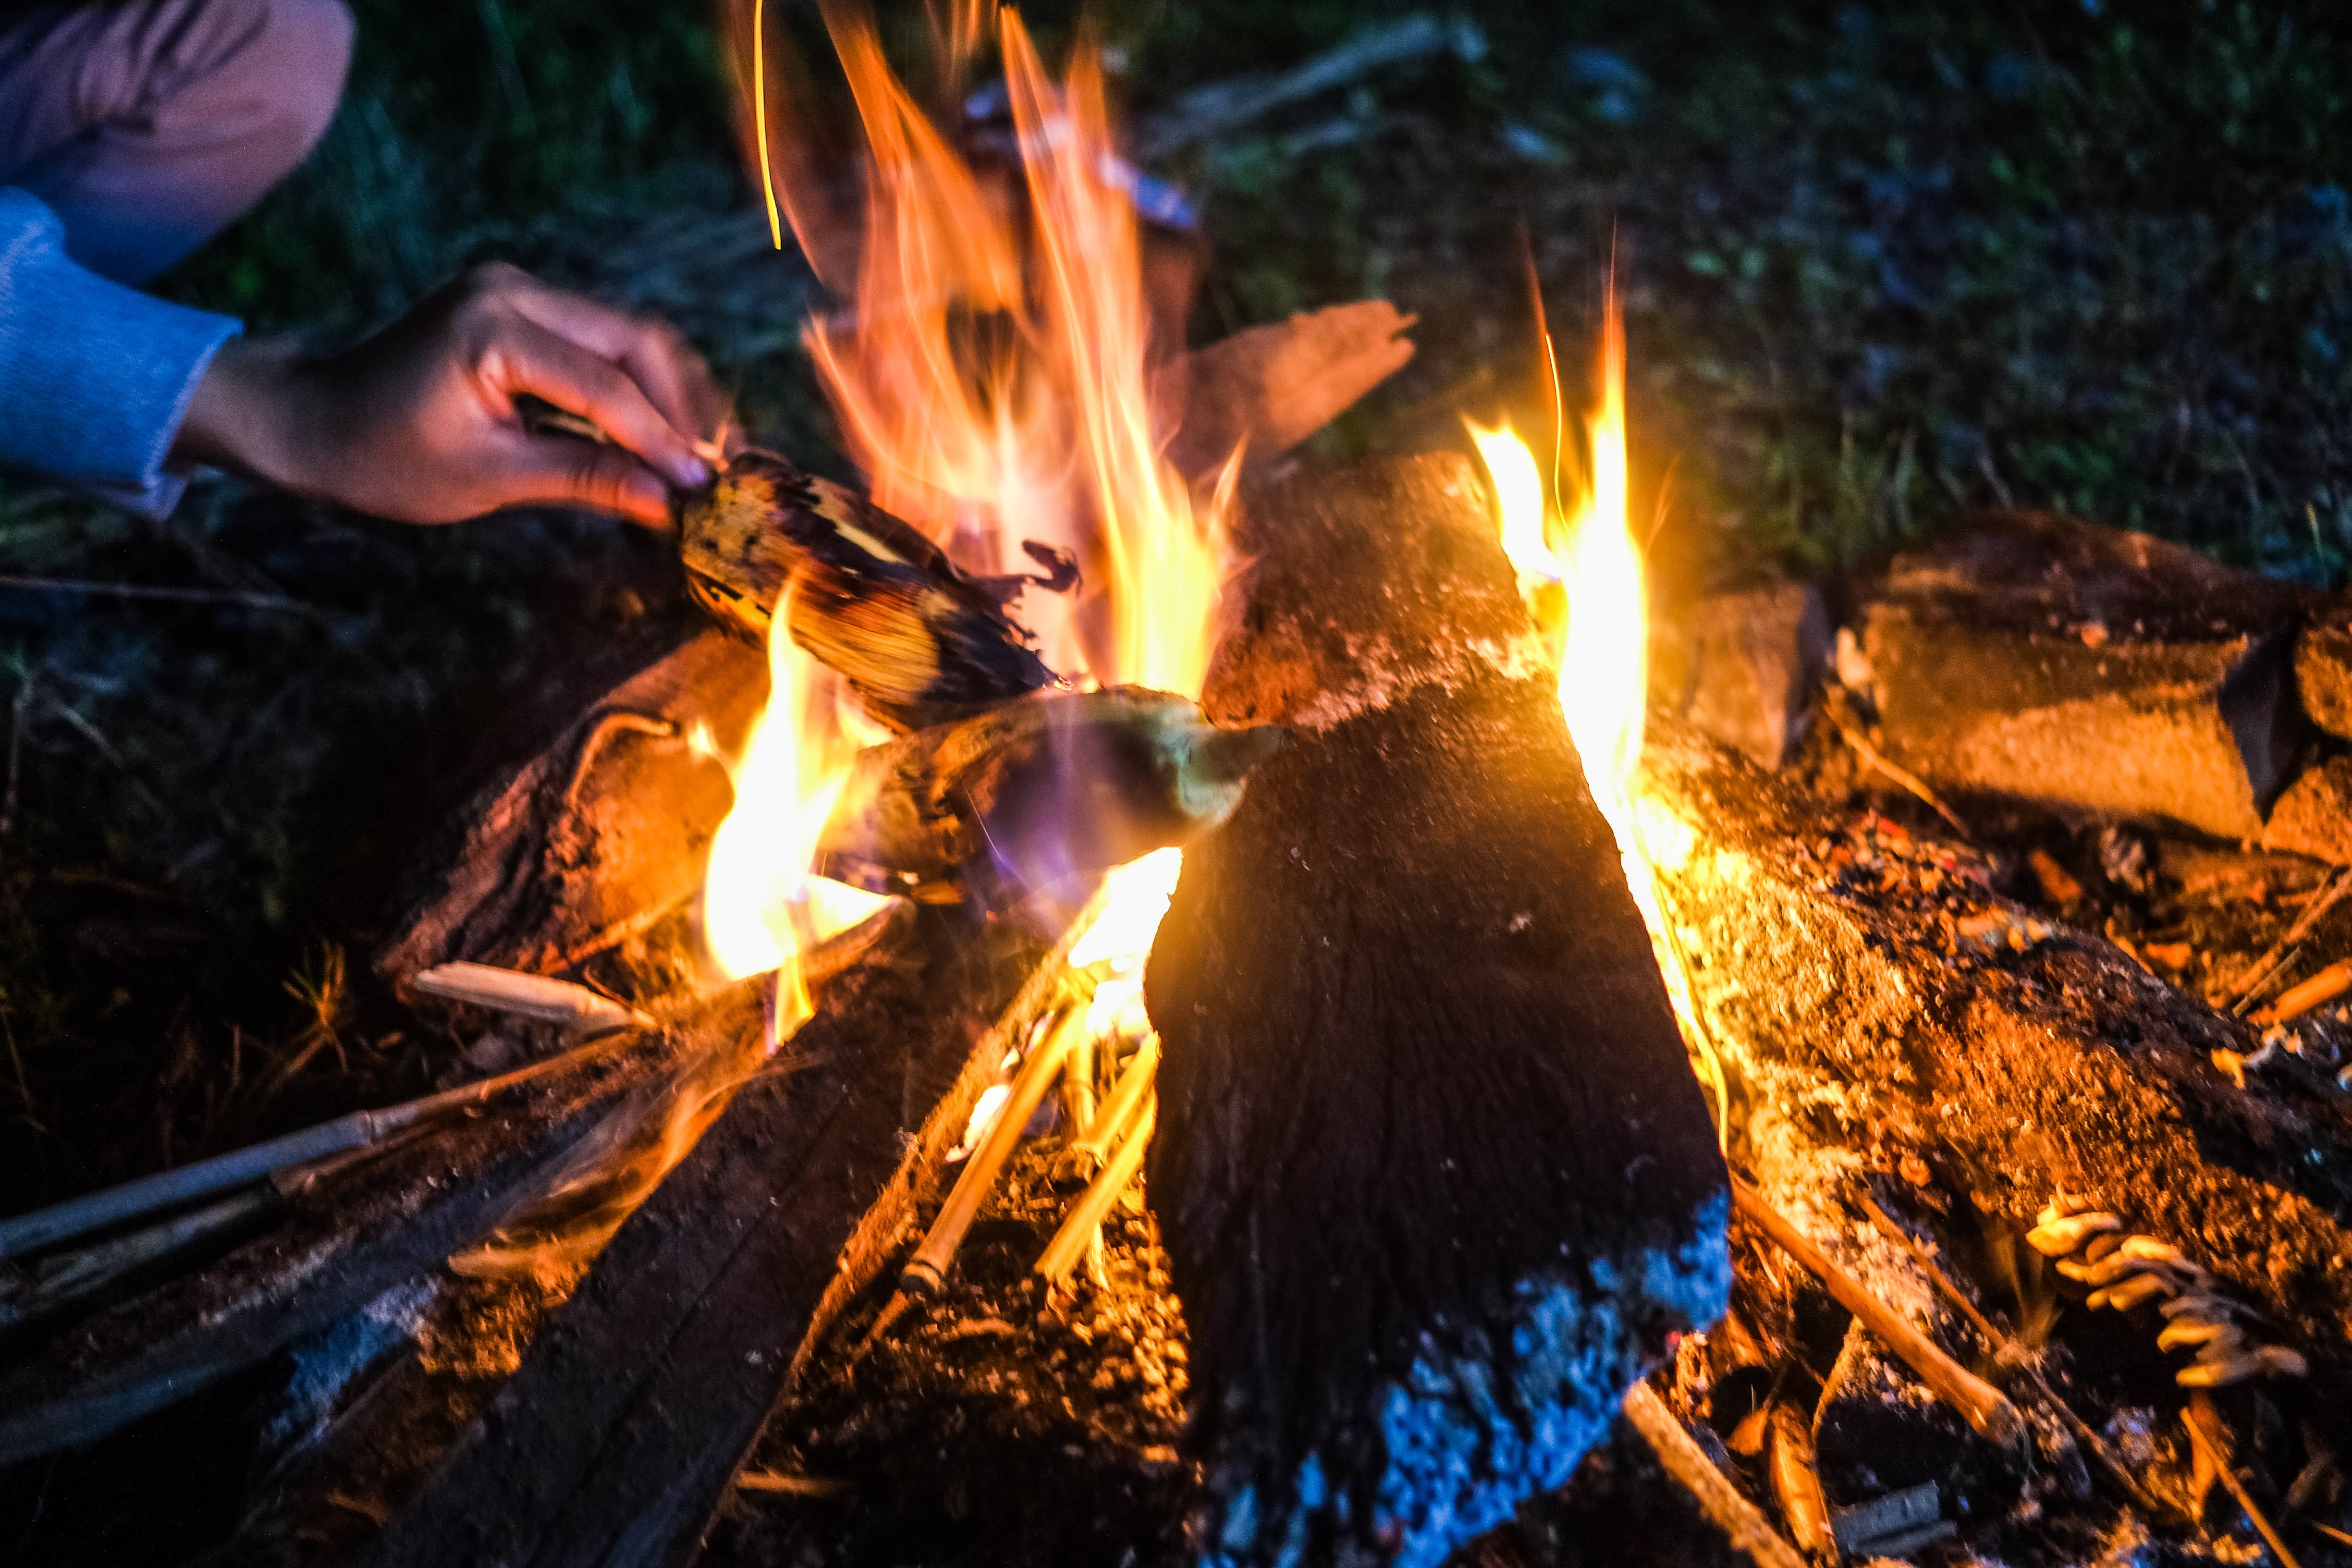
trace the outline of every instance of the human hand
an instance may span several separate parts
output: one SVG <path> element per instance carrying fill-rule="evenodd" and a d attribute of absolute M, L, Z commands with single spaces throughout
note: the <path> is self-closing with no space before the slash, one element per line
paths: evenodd
<path fill-rule="evenodd" d="M 197 385 L 172 456 L 239 471 L 280 488 L 392 520 L 438 524 L 522 504 L 587 507 L 660 528 L 669 525 L 668 487 L 696 489 L 711 478 L 708 460 L 728 423 L 728 401 L 701 360 L 674 329 L 547 286 L 509 265 L 475 267 L 367 340 L 332 355 L 307 357 L 283 342 L 234 341 L 223 348 Z M 528 394 L 591 422 L 613 438 L 610 446 L 529 429 L 515 399 Z"/>

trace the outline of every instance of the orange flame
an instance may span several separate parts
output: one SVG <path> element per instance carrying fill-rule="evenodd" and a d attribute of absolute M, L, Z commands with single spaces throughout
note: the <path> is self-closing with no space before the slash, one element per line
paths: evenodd
<path fill-rule="evenodd" d="M 1024 539 L 1076 550 L 1091 592 L 1076 605 L 1032 600 L 1023 609 L 1050 663 L 1067 676 L 1198 694 L 1223 567 L 1222 503 L 1197 507 L 1184 480 L 1161 457 L 1147 372 L 1149 321 L 1138 220 L 1121 183 L 1097 51 L 1082 46 L 1060 83 L 1049 79 L 1016 12 L 1003 8 L 995 18 L 1020 163 L 1018 184 L 983 173 L 958 154 L 890 70 L 866 17 L 829 11 L 827 22 L 853 91 L 868 147 L 863 241 L 852 310 L 812 323 L 805 337 L 853 456 L 868 476 L 875 500 L 990 572 L 1022 570 Z M 805 248 L 815 251 L 824 238 L 807 225 L 823 207 L 787 194 L 783 204 Z M 961 8 L 946 31 L 957 38 L 971 32 Z"/>
<path fill-rule="evenodd" d="M 867 16 L 829 6 L 825 19 L 852 90 L 867 148 L 862 244 L 849 310 L 809 322 L 804 340 L 875 500 L 988 574 L 1022 569 L 1021 543 L 1031 538 L 1077 552 L 1090 593 L 1076 605 L 1034 595 L 1022 608 L 1049 662 L 1069 677 L 1199 694 L 1223 567 L 1223 491 L 1201 505 L 1160 452 L 1147 364 L 1149 319 L 1138 221 L 1120 181 L 1097 52 L 1081 47 L 1061 82 L 1050 79 L 1016 14 L 995 15 L 1020 163 L 1017 184 L 964 159 L 889 68 Z M 777 970 L 779 1038 L 808 1016 L 798 953 L 866 912 L 851 891 L 806 874 L 815 839 L 866 729 L 834 681 L 789 639 L 780 613 L 771 633 L 771 700 L 737 769 L 738 801 L 714 842 L 704 897 L 705 931 L 718 965 L 732 976 Z M 820 193 L 793 191 L 789 172 L 814 166 L 810 156 L 772 158 L 761 13 L 755 5 L 751 83 L 762 184 L 811 255 L 823 254 Z M 984 36 L 977 0 L 952 0 L 934 22 L 950 82 Z"/>

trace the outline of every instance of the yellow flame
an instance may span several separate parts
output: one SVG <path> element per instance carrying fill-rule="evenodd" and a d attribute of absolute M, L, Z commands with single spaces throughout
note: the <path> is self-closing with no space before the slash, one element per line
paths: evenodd
<path fill-rule="evenodd" d="M 764 0 L 754 0 L 751 26 L 752 77 L 754 103 L 754 125 L 766 213 L 773 249 L 782 250 L 782 228 L 771 160 L 766 97 L 765 58 Z"/>
<path fill-rule="evenodd" d="M 734 979 L 775 970 L 778 979 L 772 1039 L 785 1039 L 812 1012 L 800 961 L 809 945 L 861 921 L 887 900 L 808 873 L 817 840 L 858 749 L 880 734 L 845 698 L 837 677 L 817 664 L 788 636 L 789 593 L 773 617 L 769 641 L 771 698 L 731 770 L 737 800 L 712 841 L 703 893 L 704 938 L 719 969 Z"/>
<path fill-rule="evenodd" d="M 1517 574 L 1522 595 L 1531 595 L 1541 584 L 1561 583 L 1567 572 L 1552 544 L 1552 515 L 1547 500 L 1546 486 L 1532 452 L 1507 419 L 1491 428 L 1464 420 L 1493 487 L 1504 549 Z M 1559 649 L 1551 650 L 1557 662 Z"/>
<path fill-rule="evenodd" d="M 1631 848 L 1635 827 L 1631 804 L 1639 766 L 1647 693 L 1647 588 L 1641 552 L 1631 532 L 1623 383 L 1625 362 L 1623 333 L 1612 289 L 1607 305 L 1600 365 L 1601 404 L 1588 423 L 1590 465 L 1586 490 L 1567 528 L 1564 571 L 1569 613 L 1559 690 L 1563 711 L 1595 799 L 1623 847 Z"/>
<path fill-rule="evenodd" d="M 1625 345 L 1612 280 L 1606 306 L 1598 371 L 1600 405 L 1587 422 L 1587 470 L 1571 515 L 1563 522 L 1549 506 L 1535 457 L 1509 425 L 1468 427 L 1490 479 L 1500 535 L 1540 629 L 1553 624 L 1542 597 L 1556 583 L 1566 594 L 1565 635 L 1547 637 L 1547 651 L 1557 660 L 1559 700 L 1591 794 L 1617 841 L 1627 884 L 1651 936 L 1668 994 L 1693 1054 L 1695 1068 L 1716 1100 L 1719 1128 L 1727 1101 L 1726 1081 L 1696 1009 L 1680 945 L 1664 909 L 1639 801 L 1640 769 L 1647 697 L 1647 584 L 1642 552 L 1631 531 L 1629 469 L 1624 398 Z M 1668 856 L 1671 865 L 1688 858 L 1689 846 L 1677 843 Z"/>

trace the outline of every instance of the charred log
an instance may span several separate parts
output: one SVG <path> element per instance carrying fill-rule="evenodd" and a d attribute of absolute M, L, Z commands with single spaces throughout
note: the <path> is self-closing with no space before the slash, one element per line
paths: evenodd
<path fill-rule="evenodd" d="M 1213 669 L 1205 705 L 1215 718 L 1277 720 L 1304 732 L 1257 771 L 1233 817 L 1192 849 L 1150 964 L 1149 1005 L 1167 1045 L 1149 1181 L 1194 1340 L 1194 1433 L 1216 1501 L 1203 1525 L 1211 1552 L 1241 1562 L 1272 1562 L 1300 1550 L 1347 1559 L 1432 1563 L 1567 1475 L 1610 1427 L 1625 1387 L 1657 1363 L 1668 1334 L 1714 1321 L 1728 1289 L 1724 1170 L 1611 834 L 1591 801 L 1481 497 L 1458 460 L 1381 463 L 1281 489 L 1252 510 L 1242 548 L 1257 558 L 1241 621 Z"/>

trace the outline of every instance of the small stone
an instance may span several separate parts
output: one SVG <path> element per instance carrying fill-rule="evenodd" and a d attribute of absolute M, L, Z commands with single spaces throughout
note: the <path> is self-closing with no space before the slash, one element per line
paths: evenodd
<path fill-rule="evenodd" d="M 2300 854 L 2336 864 L 2352 863 L 2352 757 L 2336 756 L 2309 769 L 2289 784 L 2274 805 L 2259 841 L 2264 848 Z"/>
<path fill-rule="evenodd" d="M 2305 711 L 2317 725 L 2340 737 L 2352 739 L 2352 603 L 2340 603 L 2316 615 L 2299 641 L 2294 665 L 2297 684 Z"/>
<path fill-rule="evenodd" d="M 1813 694 L 1833 647 L 1829 618 L 1818 592 L 1804 583 L 1782 583 L 1743 592 L 1707 595 L 1661 625 L 1654 645 L 1653 697 L 1697 728 L 1769 770 L 1780 767 L 1793 755 L 1807 729 Z"/>

